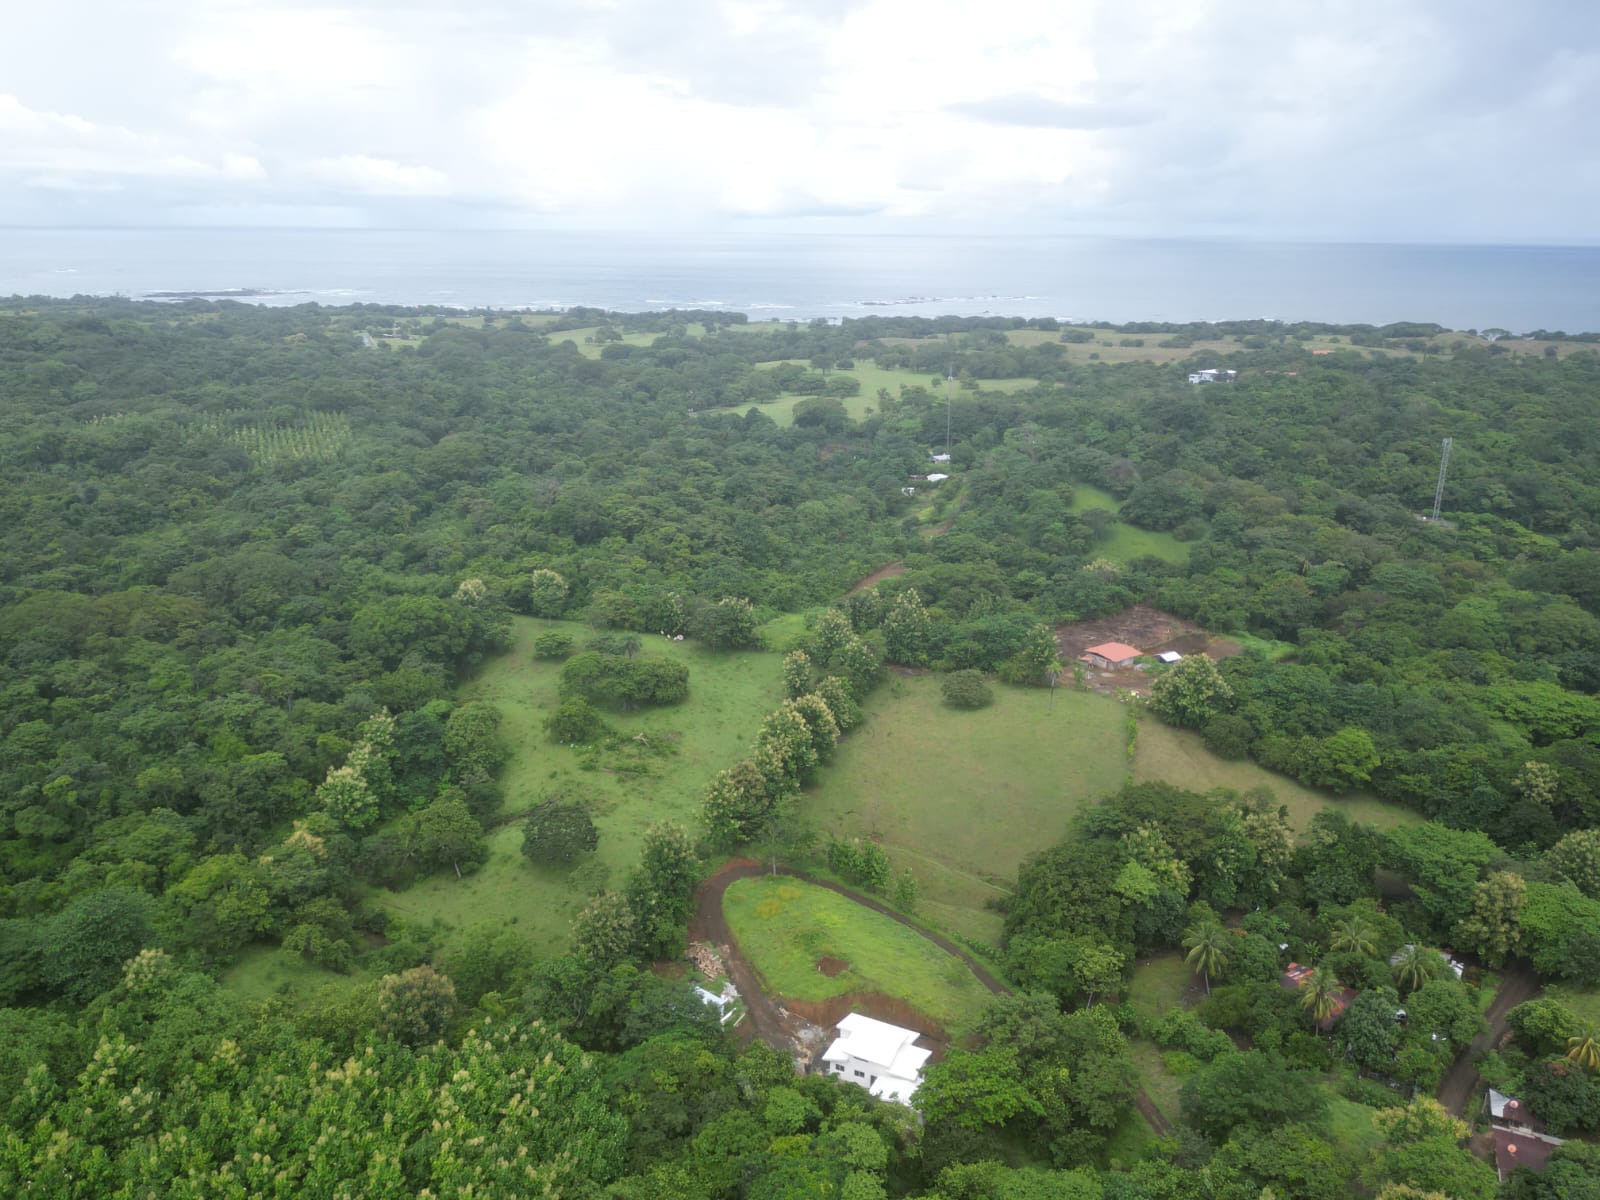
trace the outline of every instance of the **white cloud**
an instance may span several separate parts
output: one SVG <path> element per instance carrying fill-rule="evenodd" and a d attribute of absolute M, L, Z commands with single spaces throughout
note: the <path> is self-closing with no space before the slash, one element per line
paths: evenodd
<path fill-rule="evenodd" d="M 377 223 L 425 199 L 439 221 L 557 218 L 637 225 L 839 213 L 883 221 L 1040 228 L 1122 228 L 1157 233 L 1230 228 L 1322 236 L 1596 234 L 1591 114 L 1600 104 L 1600 9 L 1538 0 L 1512 24 L 1487 0 L 1332 0 L 1314 14 L 1270 0 L 1016 0 L 1001 9 L 960 0 L 565 0 L 489 0 L 454 12 L 428 0 L 354 0 L 320 6 L 279 0 L 155 0 L 131 6 L 63 0 L 19 13 L 0 49 L 0 221 L 7 215 L 4 184 L 92 193 L 115 189 L 118 216 L 303 211 Z"/>

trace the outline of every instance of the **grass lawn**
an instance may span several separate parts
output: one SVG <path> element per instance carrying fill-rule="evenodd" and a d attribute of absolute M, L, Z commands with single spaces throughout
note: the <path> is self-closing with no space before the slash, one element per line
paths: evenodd
<path fill-rule="evenodd" d="M 1152 1042 L 1137 1037 L 1129 1042 L 1131 1056 L 1138 1071 L 1141 1085 L 1158 1110 L 1174 1125 L 1178 1123 L 1181 1111 L 1179 1095 L 1184 1080 L 1168 1072 L 1160 1049 Z"/>
<path fill-rule="evenodd" d="M 1353 1165 L 1366 1162 L 1382 1140 L 1372 1124 L 1373 1109 L 1336 1095 L 1330 1095 L 1328 1120 L 1330 1139 L 1338 1152 L 1338 1157 L 1341 1162 Z"/>
<path fill-rule="evenodd" d="M 830 370 L 829 375 L 856 379 L 860 384 L 860 392 L 855 396 L 841 399 L 851 420 L 862 420 L 879 406 L 878 389 L 886 389 L 897 399 L 903 386 L 920 386 L 941 395 L 942 382 L 936 387 L 931 375 L 904 369 L 881 368 L 869 360 L 857 359 L 855 368 Z M 768 403 L 738 405 L 731 409 L 715 410 L 744 412 L 753 407 L 765 413 L 781 426 L 792 425 L 794 406 L 806 396 L 786 395 Z M 1016 392 L 1036 386 L 1038 381 L 1030 378 L 978 380 L 980 391 Z M 972 393 L 953 384 L 952 399 L 957 400 Z M 808 367 L 810 362 L 802 360 L 780 360 Z M 764 369 L 771 369 L 778 362 L 758 364 Z"/>
<path fill-rule="evenodd" d="M 504 715 L 500 734 L 513 753 L 502 774 L 505 814 L 521 813 L 562 788 L 581 788 L 588 797 L 600 838 L 592 867 L 580 868 L 594 885 L 602 875 L 613 886 L 621 886 L 636 860 L 643 833 L 652 822 L 668 818 L 694 827 L 706 785 L 715 773 L 744 757 L 763 717 L 783 700 L 780 656 L 769 652 L 711 652 L 693 643 L 644 638 L 643 651 L 681 659 L 690 666 L 689 697 L 681 706 L 607 715 L 609 723 L 626 738 L 643 733 L 657 744 L 673 747 L 667 756 L 642 759 L 646 774 L 627 772 L 621 755 L 601 753 L 588 770 L 582 752 L 549 742 L 541 723 L 557 704 L 560 664 L 533 657 L 532 637 L 553 627 L 572 634 L 580 650 L 593 632 L 579 623 L 514 618 L 514 645 L 462 688 L 462 698 L 492 701 Z M 493 832 L 490 861 L 479 873 L 459 881 L 450 873 L 437 875 L 402 893 L 377 892 L 375 900 L 406 919 L 441 922 L 447 933 L 484 921 L 515 923 L 526 929 L 537 951 L 553 954 L 565 948 L 572 917 L 587 902 L 588 892 L 564 872 L 534 869 L 520 856 L 522 825 L 514 822 Z"/>
<path fill-rule="evenodd" d="M 1113 699 L 1057 688 L 1053 708 L 1047 690 L 995 686 L 995 703 L 979 711 L 957 711 L 943 704 L 938 675 L 894 678 L 868 698 L 866 722 L 842 744 L 834 760 L 804 803 L 821 830 L 846 836 L 877 836 L 898 871 L 909 866 L 921 885 L 920 907 L 943 925 L 990 943 L 998 941 L 1001 919 L 984 905 L 1010 888 L 1021 860 L 1059 839 L 1081 804 L 1118 788 L 1125 770 L 1124 709 Z"/>
<path fill-rule="evenodd" d="M 903 1000 L 942 1025 L 952 1037 L 971 1028 L 992 996 L 966 965 L 906 926 L 834 892 L 790 878 L 765 876 L 735 881 L 724 895 L 724 914 L 742 953 L 760 974 L 770 992 L 789 999 L 818 1000 L 856 992 L 880 992 Z M 850 966 L 830 978 L 817 967 L 823 956 L 841 960 Z"/>
<path fill-rule="evenodd" d="M 1207 751 L 1198 733 L 1169 726 L 1148 715 L 1139 724 L 1133 775 L 1136 782 L 1165 781 L 1200 793 L 1220 787 L 1243 792 L 1260 785 L 1270 788 L 1279 803 L 1288 806 L 1291 827 L 1303 832 L 1317 811 L 1326 808 L 1339 810 L 1351 819 L 1385 830 L 1422 821 L 1422 815 L 1359 791 L 1339 796 L 1313 789 L 1247 761 L 1227 761 Z"/>
<path fill-rule="evenodd" d="M 1107 540 L 1096 547 L 1097 556 L 1125 563 L 1142 556 L 1153 556 L 1169 562 L 1180 563 L 1189 561 L 1190 545 L 1179 541 L 1169 533 L 1145 530 L 1116 520 L 1112 525 Z M 1084 484 L 1073 484 L 1073 502 L 1068 511 L 1078 513 L 1093 509 L 1102 509 L 1112 513 L 1117 511 L 1119 503 L 1114 496 L 1100 489 Z"/>
<path fill-rule="evenodd" d="M 1558 1001 L 1573 1011 L 1586 1025 L 1600 1029 L 1600 989 L 1587 990 L 1576 988 L 1569 984 L 1551 983 L 1544 988 L 1544 997 Z"/>
<path fill-rule="evenodd" d="M 285 995 L 295 1004 L 303 1003 L 325 988 L 350 989 L 369 980 L 371 976 L 358 970 L 343 974 L 309 963 L 297 952 L 286 951 L 279 947 L 253 946 L 244 950 L 235 964 L 225 970 L 220 977 L 221 984 L 247 1002 L 261 1002 L 277 995 Z"/>
<path fill-rule="evenodd" d="M 1180 1006 L 1183 993 L 1197 977 L 1179 950 L 1175 950 L 1152 955 L 1136 964 L 1130 978 L 1128 1003 L 1142 1021 L 1157 1019 Z"/>
<path fill-rule="evenodd" d="M 1136 1163 L 1152 1154 L 1156 1146 L 1156 1136 L 1137 1109 L 1131 1106 L 1125 1112 L 1107 1142 L 1105 1150 L 1107 1166 L 1115 1170 L 1128 1170 Z"/>

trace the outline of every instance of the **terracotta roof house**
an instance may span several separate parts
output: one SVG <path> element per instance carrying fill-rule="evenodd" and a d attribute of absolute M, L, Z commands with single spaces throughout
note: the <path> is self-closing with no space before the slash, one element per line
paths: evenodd
<path fill-rule="evenodd" d="M 1089 648 L 1080 656 L 1080 660 L 1092 666 L 1107 669 L 1125 665 L 1141 655 L 1141 651 L 1131 646 L 1118 642 L 1107 642 Z"/>
<path fill-rule="evenodd" d="M 1492 1130 L 1495 1150 L 1495 1159 L 1499 1180 L 1505 1182 L 1516 1167 L 1525 1167 L 1537 1173 L 1542 1173 L 1552 1152 L 1563 1143 L 1562 1139 L 1539 1134 L 1519 1132 L 1498 1128 Z"/>

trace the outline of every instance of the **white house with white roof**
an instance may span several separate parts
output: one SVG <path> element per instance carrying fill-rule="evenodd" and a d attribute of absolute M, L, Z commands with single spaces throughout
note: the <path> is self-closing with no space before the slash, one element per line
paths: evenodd
<path fill-rule="evenodd" d="M 837 1038 L 821 1056 L 828 1073 L 866 1088 L 874 1096 L 909 1106 L 920 1081 L 920 1070 L 932 1052 L 914 1045 L 919 1033 L 851 1012 L 839 1022 Z"/>

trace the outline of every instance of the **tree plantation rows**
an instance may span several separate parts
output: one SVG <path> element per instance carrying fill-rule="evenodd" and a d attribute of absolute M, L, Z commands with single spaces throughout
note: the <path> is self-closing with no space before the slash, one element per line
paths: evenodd
<path fill-rule="evenodd" d="M 1581 346 L 1526 358 L 1463 342 L 1432 326 L 1068 326 L 1049 320 L 879 318 L 757 327 L 729 314 L 493 314 L 37 298 L 0 302 L 0 955 L 0 1193 L 23 1196 L 547 1196 L 708 1200 L 1142 1200 L 1600 1196 L 1600 354 Z M 803 865 L 915 910 L 923 867 L 871 842 L 819 837 L 807 796 L 895 670 L 937 673 L 959 721 L 1016 689 L 1088 686 L 1059 655 L 1057 628 L 1150 604 L 1243 647 L 1217 663 L 1200 652 L 1143 673 L 1126 720 L 1187 728 L 1208 753 L 1320 788 L 1328 809 L 1300 824 L 1270 791 L 1203 790 L 1178 777 L 1092 795 L 1057 827 L 1016 829 L 1020 871 L 992 885 L 999 945 L 966 942 L 1007 985 L 968 1037 L 928 1067 L 914 1112 L 822 1075 L 797 1076 L 788 1055 L 727 1031 L 679 973 L 697 883 L 732 853 Z M 515 811 L 502 776 L 531 735 L 597 776 L 649 779 L 673 740 L 618 732 L 636 709 L 693 711 L 699 670 L 674 645 L 683 638 L 710 662 L 759 661 L 781 703 L 748 715 L 752 741 L 704 779 L 697 821 L 646 814 L 626 876 L 585 875 L 604 802 L 579 777 Z M 519 872 L 565 870 L 584 899 L 566 952 L 541 956 L 512 924 L 479 924 L 452 940 L 382 903 L 423 880 L 464 887 L 520 821 Z M 1480 1110 L 1456 1104 L 1451 1072 L 1461 1057 L 1567 1145 L 1505 1184 L 1467 1142 Z M 559 695 L 531 732 L 460 686 L 513 645 L 513 618 Z M 313 995 L 259 997 L 220 980 L 267 947 L 333 982 Z M 1231 338 L 1225 355 L 1170 362 L 1086 363 L 1068 350 L 1111 335 L 1172 351 Z M 867 364 L 922 378 L 865 397 L 853 372 Z M 1441 521 L 1428 521 L 1443 437 L 1454 442 Z M 1498 1043 L 1485 1016 L 1498 989 L 1527 987 L 1510 1011 Z M 1337 808 L 1351 794 L 1394 818 L 1380 831 Z M 955 740 L 929 774 L 985 768 Z M 1206 365 L 1237 370 L 1235 383 L 1189 384 Z M 950 430 L 948 480 L 926 477 Z M 782 424 L 758 405 L 798 397 Z"/>

